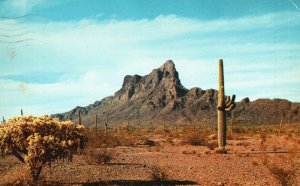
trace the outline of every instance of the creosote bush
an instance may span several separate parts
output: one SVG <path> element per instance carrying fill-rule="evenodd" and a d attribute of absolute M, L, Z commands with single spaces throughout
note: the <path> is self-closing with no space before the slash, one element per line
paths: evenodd
<path fill-rule="evenodd" d="M 46 115 L 41 117 L 27 116 L 16 117 L 11 119 L 0 125 L 0 155 L 4 156 L 8 154 L 12 154 L 22 162 L 27 164 L 30 170 L 31 175 L 34 180 L 38 180 L 39 176 L 44 165 L 51 165 L 55 160 L 62 159 L 71 160 L 74 149 L 77 145 L 79 140 L 83 141 L 86 137 L 83 135 L 84 129 L 83 125 L 76 125 L 69 121 L 60 121 L 59 119 L 50 117 Z"/>
<path fill-rule="evenodd" d="M 105 149 L 91 149 L 87 152 L 86 156 L 86 160 L 88 164 L 105 164 L 111 161 L 112 159 L 112 153 L 108 151 Z"/>
<path fill-rule="evenodd" d="M 182 136 L 183 145 L 184 144 L 189 144 L 195 146 L 206 146 L 207 142 L 207 137 L 208 135 L 206 133 L 202 132 L 195 132 L 197 133 L 190 131 L 185 132 Z"/>

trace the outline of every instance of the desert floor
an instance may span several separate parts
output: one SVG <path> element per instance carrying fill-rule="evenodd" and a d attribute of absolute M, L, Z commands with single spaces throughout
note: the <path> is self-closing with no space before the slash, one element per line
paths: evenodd
<path fill-rule="evenodd" d="M 209 135 L 205 143 L 194 138 L 198 134 L 193 134 L 188 137 L 181 137 L 185 134 L 179 135 L 171 135 L 162 133 L 156 134 L 151 133 L 139 139 L 135 138 L 134 144 L 126 145 L 104 146 L 91 145 L 82 155 L 75 155 L 72 162 L 67 162 L 59 161 L 55 163 L 50 167 L 46 166 L 42 171 L 41 178 L 46 183 L 50 185 L 273 185 L 282 185 L 299 184 L 300 177 L 299 170 L 300 166 L 299 157 L 300 138 L 295 135 L 286 135 L 253 133 L 249 134 L 236 134 L 231 136 L 227 146 L 227 153 L 221 153 L 215 148 L 216 144 L 215 136 Z M 17 180 L 29 177 L 27 168 L 13 157 L 0 158 L 0 184 L 23 184 Z"/>

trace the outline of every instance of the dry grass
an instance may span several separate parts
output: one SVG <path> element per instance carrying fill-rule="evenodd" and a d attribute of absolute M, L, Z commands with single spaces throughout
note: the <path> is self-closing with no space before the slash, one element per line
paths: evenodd
<path fill-rule="evenodd" d="M 28 166 L 22 165 L 17 165 L 14 167 L 4 175 L 1 179 L 0 185 L 21 185 L 23 182 L 25 186 L 27 184 L 25 183 L 29 183 L 32 181 L 31 177 L 30 172 L 27 167 Z M 21 170 L 23 171 L 20 171 Z"/>
<path fill-rule="evenodd" d="M 290 170 L 286 170 L 282 168 L 275 164 L 271 164 L 267 165 L 268 168 L 271 173 L 280 181 L 281 185 L 289 185 L 289 181 L 291 180 L 292 172 Z"/>
<path fill-rule="evenodd" d="M 108 152 L 107 149 L 92 149 L 88 150 L 85 156 L 86 162 L 89 164 L 105 164 L 111 161 L 113 156 L 113 154 L 112 152 Z"/>
<path fill-rule="evenodd" d="M 183 143 L 188 144 L 195 146 L 205 146 L 207 143 L 206 137 L 205 139 L 203 136 L 200 136 L 196 134 L 192 134 L 190 135 L 184 136 Z"/>
<path fill-rule="evenodd" d="M 108 147 L 127 146 L 135 146 L 137 141 L 142 140 L 144 139 L 144 135 L 141 133 L 128 131 L 124 129 L 117 129 L 119 130 L 109 131 L 111 132 L 107 135 L 106 135 L 101 131 L 100 130 L 97 136 L 94 132 L 87 135 L 89 136 L 87 147 L 88 145 L 88 148 L 99 148 Z"/>
<path fill-rule="evenodd" d="M 186 130 L 185 132 L 181 134 L 181 139 L 184 145 L 185 144 L 189 144 L 195 146 L 206 146 L 207 144 L 208 139 L 209 135 L 208 131 L 204 130 L 202 131 L 198 131 L 194 132 L 193 130 Z"/>
<path fill-rule="evenodd" d="M 160 167 L 156 166 L 153 166 L 151 169 L 151 179 L 154 181 L 160 182 L 165 181 L 168 179 L 167 175 L 164 170 Z"/>
<path fill-rule="evenodd" d="M 41 175 L 38 181 L 34 181 L 31 176 L 30 173 L 29 168 L 24 164 L 19 164 L 10 169 L 5 175 L 1 177 L 0 181 L 0 185 L 7 186 L 12 186 L 10 185 L 19 186 L 58 186 L 62 184 L 55 182 L 46 182 L 42 176 Z"/>
<path fill-rule="evenodd" d="M 245 135 L 248 136 L 252 135 L 252 133 L 228 133 L 227 135 L 227 139 L 230 140 L 245 140 L 248 138 L 245 138 Z"/>
<path fill-rule="evenodd" d="M 262 142 L 260 148 L 263 152 L 262 158 L 262 162 L 274 176 L 278 179 L 282 186 L 283 185 L 300 185 L 300 160 L 299 162 L 300 157 L 298 153 L 300 149 L 299 145 L 293 141 L 291 137 L 287 136 L 289 137 L 287 138 L 295 144 L 289 149 L 287 154 L 280 155 L 274 154 L 268 154 L 267 151 L 268 144 L 266 143 L 264 135 L 262 137 Z M 272 147 L 273 152 L 276 152 L 278 148 L 275 144 Z"/>
<path fill-rule="evenodd" d="M 266 132 L 261 132 L 259 136 L 261 140 L 261 144 L 264 144 L 265 143 L 267 139 L 267 135 Z"/>

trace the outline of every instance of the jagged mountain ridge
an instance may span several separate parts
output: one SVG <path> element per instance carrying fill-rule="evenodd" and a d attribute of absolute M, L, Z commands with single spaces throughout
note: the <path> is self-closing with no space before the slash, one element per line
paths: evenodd
<path fill-rule="evenodd" d="M 157 125 L 165 121 L 169 123 L 188 124 L 195 122 L 202 124 L 215 124 L 217 120 L 217 113 L 216 109 L 218 92 L 213 89 L 204 90 L 196 87 L 189 90 L 184 87 L 180 82 L 179 75 L 172 60 L 168 60 L 160 67 L 154 70 L 149 74 L 145 76 L 134 75 L 132 76 L 129 75 L 125 76 L 122 87 L 112 96 L 107 97 L 88 106 L 84 107 L 77 107 L 67 112 L 59 114 L 54 114 L 53 117 L 57 117 L 64 120 L 75 120 L 78 116 L 78 110 L 81 110 L 82 121 L 85 125 L 90 126 L 94 125 L 96 114 L 100 119 L 100 124 L 104 119 L 106 114 L 109 124 L 116 125 L 129 122 L 131 124 L 143 127 L 151 125 Z M 249 98 L 245 98 L 241 102 L 237 103 L 237 107 L 234 111 L 234 121 L 240 123 L 278 123 L 283 114 L 284 122 L 291 122 L 300 121 L 300 104 L 281 99 L 259 99 L 250 103 Z"/>

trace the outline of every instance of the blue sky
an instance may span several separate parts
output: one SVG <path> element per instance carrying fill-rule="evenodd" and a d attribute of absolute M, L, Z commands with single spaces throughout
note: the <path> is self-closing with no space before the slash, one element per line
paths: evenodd
<path fill-rule="evenodd" d="M 22 108 L 25 114 L 41 115 L 67 111 L 79 105 L 85 106 L 112 94 L 121 87 L 124 75 L 135 74 L 145 75 L 162 64 L 169 59 L 174 60 L 182 82 L 187 88 L 198 87 L 204 89 L 213 88 L 217 89 L 218 59 L 223 57 L 225 65 L 225 86 L 227 94 L 236 94 L 239 101 L 246 96 L 253 100 L 260 98 L 283 98 L 300 103 L 299 91 L 300 87 L 300 0 L 225 0 L 221 1 L 213 0 L 87 0 L 0 0 L 0 115 L 9 118 L 19 114 Z"/>

